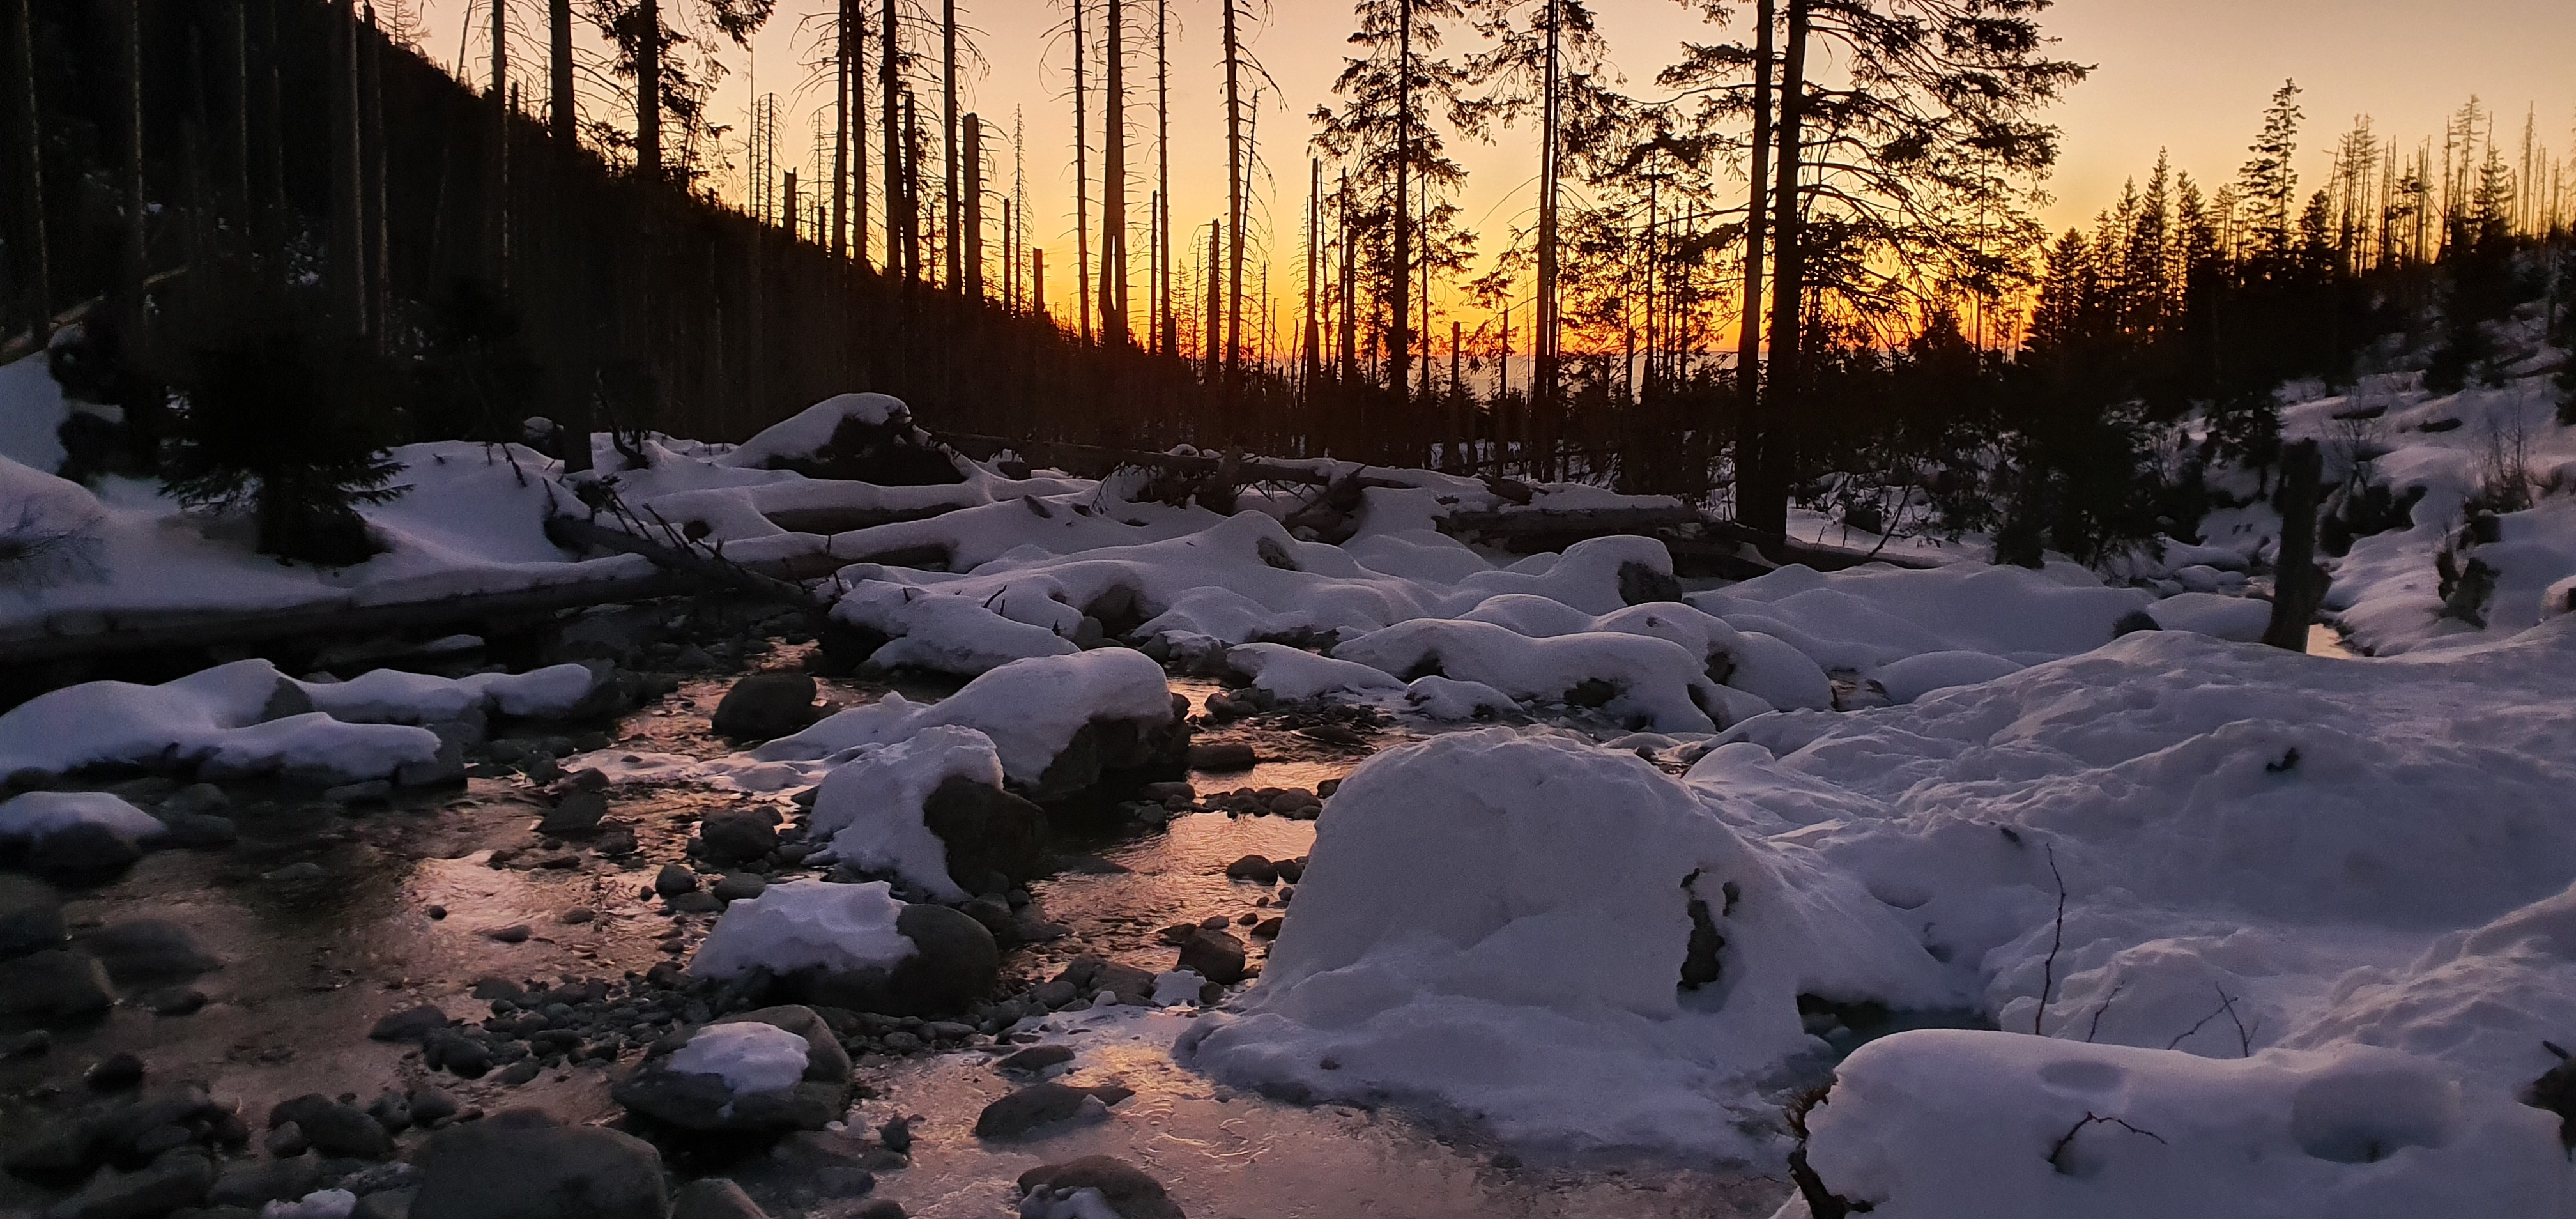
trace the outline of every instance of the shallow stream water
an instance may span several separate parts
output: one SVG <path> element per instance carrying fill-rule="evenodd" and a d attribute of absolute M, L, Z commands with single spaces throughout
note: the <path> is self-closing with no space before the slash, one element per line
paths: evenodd
<path fill-rule="evenodd" d="M 560 1066 L 515 1086 L 427 1071 L 415 1046 L 366 1039 L 377 1017 L 426 1002 L 468 1022 L 491 1013 L 472 993 L 477 979 L 614 979 L 687 954 L 716 916 L 668 914 L 648 896 L 655 870 L 676 858 L 700 815 L 756 798 L 684 785 L 621 784 L 608 791 L 613 818 L 633 829 L 638 849 L 614 858 L 532 833 L 543 799 L 523 779 L 503 777 L 345 811 L 288 793 L 234 792 L 241 844 L 222 852 L 157 851 L 116 882 L 67 896 L 74 936 L 110 923 L 153 918 L 183 925 L 221 967 L 187 980 L 208 998 L 194 1015 L 157 1017 L 128 1001 L 99 1026 L 57 1034 L 50 1054 L 0 1062 L 0 1142 L 52 1120 L 81 1095 L 80 1070 L 120 1050 L 142 1057 L 152 1082 L 198 1081 L 257 1126 L 273 1103 L 312 1091 L 366 1103 L 381 1091 L 431 1084 L 486 1112 L 533 1105 L 574 1123 L 614 1120 L 609 1081 L 624 1067 Z M 981 1107 L 1012 1089 L 986 1050 L 861 1059 L 858 1079 L 876 1092 L 850 1130 L 799 1135 L 760 1160 L 723 1166 L 776 1216 L 838 1217 L 879 1196 L 936 1219 L 1010 1215 L 1019 1171 L 1092 1153 L 1117 1154 L 1146 1168 L 1195 1216 L 1763 1216 L 1788 1194 L 1787 1184 L 1735 1168 L 1654 1158 L 1551 1162 L 1528 1149 L 1506 1150 L 1429 1115 L 1296 1106 L 1223 1088 L 1172 1063 L 1167 1049 L 1191 1016 L 1125 1009 L 1105 1019 L 1059 1015 L 1055 1038 L 1083 1046 L 1073 1082 L 1118 1082 L 1137 1091 L 1096 1124 L 1056 1129 L 1031 1140 L 989 1144 L 971 1133 Z M 1067 867 L 1030 887 L 1035 903 L 1070 934 L 1006 954 L 1005 979 L 1045 979 L 1075 953 L 1095 953 L 1158 972 L 1174 965 L 1162 928 L 1221 916 L 1238 925 L 1280 911 L 1281 889 L 1226 878 L 1225 865 L 1248 853 L 1288 859 L 1308 853 L 1313 822 L 1198 811 L 1159 827 L 1131 825 L 1059 841 Z M 1243 787 L 1313 788 L 1417 733 L 1393 726 L 1353 746 L 1241 722 L 1207 729 L 1201 739 L 1251 741 L 1264 759 L 1250 772 L 1191 776 L 1202 796 Z M 731 676 L 698 679 L 622 720 L 609 734 L 618 748 L 710 756 L 726 751 L 706 725 Z M 868 1131 L 898 1113 L 917 1119 L 910 1159 L 893 1161 Z M 868 1197 L 830 1197 L 824 1167 L 876 1169 Z M 0 1175 L 0 1215 L 52 1197 Z M 843 706 L 880 697 L 889 687 L 827 681 L 826 699 Z M 309 862 L 322 870 L 316 879 L 277 878 L 278 870 Z M 759 667 L 790 667 L 802 650 L 778 648 Z M 1214 684 L 1175 680 L 1198 708 Z M 167 789 L 149 780 L 123 785 L 140 800 Z M 520 924 L 528 937 L 507 943 L 486 933 Z M 1246 937 L 1257 965 L 1268 942 Z"/>

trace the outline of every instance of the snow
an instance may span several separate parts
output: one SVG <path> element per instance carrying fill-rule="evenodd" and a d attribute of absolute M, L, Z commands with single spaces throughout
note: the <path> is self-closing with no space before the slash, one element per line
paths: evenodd
<path fill-rule="evenodd" d="M 666 1068 L 675 1073 L 721 1076 L 730 1095 L 739 1096 L 788 1091 L 801 1081 L 808 1063 L 809 1045 L 804 1037 L 776 1026 L 755 1021 L 738 1021 L 699 1028 L 666 1062 Z"/>
<path fill-rule="evenodd" d="M 390 776 L 405 765 L 435 761 L 441 739 L 428 729 L 381 723 L 347 724 L 319 711 L 261 722 L 285 678 L 268 661 L 253 659 L 224 664 L 154 687 L 114 681 L 91 682 L 50 691 L 0 715 L 0 774 L 28 767 L 59 775 L 90 766 L 121 764 L 160 769 L 196 768 L 209 778 L 280 771 L 311 773 L 342 782 Z"/>
<path fill-rule="evenodd" d="M 1750 1155 L 1755 1146 L 1737 1126 L 1757 1107 L 1747 1080 L 1806 1048 L 1795 1000 L 1799 994 L 1876 995 L 1918 1007 L 1955 1001 L 1953 985 L 1892 914 L 1849 879 L 1818 871 L 1803 853 L 1755 845 L 1701 806 L 1690 790 L 1635 757 L 1548 732 L 1488 729 L 1441 736 L 1379 755 L 1348 777 L 1323 815 L 1295 907 L 1239 1017 L 1212 1016 L 1181 1042 L 1185 1059 L 1224 1080 L 1351 1100 L 1388 1095 L 1438 1103 L 1482 1119 L 1505 1137 L 1600 1145 L 1677 1146 L 1704 1153 Z M 1694 993 L 1677 990 L 1696 900 L 1703 902 L 1726 938 L 1719 980 Z"/>
<path fill-rule="evenodd" d="M 1895 704 L 1909 703 L 1935 690 L 1990 681 L 2026 667 L 2018 662 L 1981 652 L 1965 651 L 1926 652 L 1878 667 L 1870 679 Z"/>
<path fill-rule="evenodd" d="M 898 743 L 856 746 L 828 771 L 817 790 L 808 836 L 828 840 L 834 857 L 874 871 L 895 874 L 943 902 L 961 902 L 972 896 L 956 884 L 948 869 L 946 846 L 924 823 L 924 802 L 945 780 L 955 777 L 999 788 L 1005 775 L 991 738 L 971 728 L 933 725 Z"/>
<path fill-rule="evenodd" d="M 373 670 L 345 682 L 295 681 L 317 709 L 340 721 L 355 723 L 433 723 L 460 720 L 477 711 L 522 717 L 557 717 L 568 713 L 590 693 L 596 677 L 580 664 L 560 664 L 520 674 L 480 673 L 453 679 L 390 669 Z"/>
<path fill-rule="evenodd" d="M 1591 632 L 1534 639 L 1488 622 L 1420 618 L 1337 644 L 1334 655 L 1397 677 L 1441 676 L 1482 684 L 1517 700 L 1562 701 L 1587 682 L 1605 683 L 1609 694 L 1601 709 L 1615 718 L 1658 730 L 1707 732 L 1717 727 L 1709 712 L 1726 705 L 1706 673 L 1707 659 L 1670 640 L 1618 632 Z"/>
<path fill-rule="evenodd" d="M 1937 651 L 1975 651 L 2033 663 L 2087 651 L 2111 640 L 2117 620 L 2154 602 L 2150 592 L 2104 586 L 2098 575 L 2061 561 L 2040 572 L 2015 567 L 1956 564 L 1924 570 L 1872 565 L 1826 575 L 1796 564 L 1719 590 L 1689 594 L 1686 601 L 1744 631 L 1765 631 L 1788 642 L 1823 668 L 1866 672 L 1908 656 Z"/>
<path fill-rule="evenodd" d="M 887 883 L 836 884 L 817 880 L 795 880 L 771 885 L 758 897 L 731 902 L 692 959 L 690 971 L 700 977 L 735 977 L 755 967 L 782 974 L 814 966 L 837 972 L 888 969 L 916 952 L 914 943 L 895 929 L 903 903 L 894 898 Z"/>
<path fill-rule="evenodd" d="M 48 474 L 58 469 L 67 456 L 56 433 L 72 411 L 51 374 L 49 358 L 40 352 L 0 366 L 0 459 Z"/>
<path fill-rule="evenodd" d="M 2269 602 L 2204 592 L 2184 592 L 2158 601 L 2147 607 L 2147 611 L 2161 629 L 2194 631 L 2217 638 L 2240 642 L 2259 642 L 2269 625 L 2271 610 Z"/>
<path fill-rule="evenodd" d="M 910 424 L 910 408 L 899 399 L 880 393 L 846 393 L 824 400 L 760 432 L 732 452 L 716 459 L 717 465 L 749 469 L 771 468 L 776 461 L 811 459 L 828 444 L 844 421 L 854 421 L 866 427 L 881 428 L 891 423 Z"/>
<path fill-rule="evenodd" d="M 129 844 L 141 844 L 166 832 L 163 823 L 112 793 L 36 791 L 21 794 L 0 803 L 0 844 L 29 845 L 76 826 L 87 825 L 99 826 Z"/>
<path fill-rule="evenodd" d="M 1897 1034 L 1863 1047 L 1841 1066 L 1830 1096 L 1810 1113 L 1810 1163 L 1828 1189 L 1889 1219 L 1990 1219 L 2075 1215 L 2112 1219 L 2156 1219 L 2184 1215 L 2332 1215 L 2342 1219 L 2412 1219 L 2435 1214 L 2565 1215 L 2571 1182 L 2554 1115 L 2496 1094 L 2466 1091 L 2434 1061 L 2361 1044 L 2322 1050 L 2268 1050 L 2239 1060 L 1976 1031 L 1922 1030 Z M 1781 1213 L 1805 1215 L 1802 1202 Z"/>
<path fill-rule="evenodd" d="M 1017 660 L 991 670 L 948 697 L 925 706 L 891 694 L 881 701 L 837 712 L 798 733 L 760 746 L 751 756 L 760 761 L 814 761 L 857 747 L 903 741 L 926 729 L 942 725 L 970 728 L 989 738 L 1008 778 L 1021 783 L 1035 782 L 1085 725 L 1098 718 L 1168 725 L 1174 713 L 1162 666 L 1137 651 L 1110 647 L 1091 652 Z"/>
<path fill-rule="evenodd" d="M 1199 1002 L 1206 979 L 1191 969 L 1175 969 L 1156 976 L 1150 1002 L 1153 1006 L 1162 1007 L 1183 1004 L 1195 1005 Z"/>
<path fill-rule="evenodd" d="M 259 1219 L 348 1219 L 354 1212 L 359 1199 L 353 1191 L 333 1188 L 314 1191 L 294 1200 L 276 1199 L 263 1204 Z"/>
<path fill-rule="evenodd" d="M 1226 665 L 1237 673 L 1251 679 L 1252 685 L 1284 700 L 1303 701 L 1331 693 L 1397 689 L 1406 684 L 1380 670 L 1361 664 L 1319 656 L 1302 650 L 1275 643 L 1249 643 L 1227 649 L 1225 656 Z"/>

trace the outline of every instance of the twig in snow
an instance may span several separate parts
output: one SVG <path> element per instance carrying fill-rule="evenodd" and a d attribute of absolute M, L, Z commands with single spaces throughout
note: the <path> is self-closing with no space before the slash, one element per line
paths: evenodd
<path fill-rule="evenodd" d="M 2115 1125 L 2134 1134 L 2142 1135 L 2169 1146 L 2166 1140 L 2153 1132 L 2135 1126 L 2120 1118 L 2100 1116 L 2087 1111 L 2053 1146 L 2047 1160 L 2059 1174 L 2074 1175 L 2064 1159 L 2078 1134 L 2087 1127 L 2094 1124 Z"/>
<path fill-rule="evenodd" d="M 2180 1044 L 2222 1014 L 2227 1015 L 2239 1032 L 2241 1057 L 2250 1057 L 2250 1043 L 2252 1032 L 2237 1015 L 2234 1005 L 2237 1001 L 2236 997 L 2227 995 L 2223 988 L 2213 985 L 2221 1001 L 2219 1006 L 2169 1042 L 2166 1048 L 2170 1050 L 2178 1048 Z M 2259 1016 L 2255 1027 L 2259 1029 Z"/>
<path fill-rule="evenodd" d="M 2090 1020 L 2084 1042 L 2091 1043 L 2096 1040 L 2100 1023 L 2110 1004 L 2125 987 L 2125 981 L 2116 983 L 2095 1008 Z"/>
<path fill-rule="evenodd" d="M 2053 995 L 2054 983 L 2054 965 L 2062 946 L 2067 892 L 2054 858 L 2053 842 L 2047 846 L 2047 857 L 2057 892 L 2057 902 L 2051 950 L 2043 962 L 2043 987 L 2033 1019 L 2033 1035 L 2041 1035 L 2045 1013 Z"/>

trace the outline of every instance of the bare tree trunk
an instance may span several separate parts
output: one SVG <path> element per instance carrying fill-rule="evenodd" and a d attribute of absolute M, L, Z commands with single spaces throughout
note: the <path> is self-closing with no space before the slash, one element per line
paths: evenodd
<path fill-rule="evenodd" d="M 1125 178 L 1123 0 L 1105 0 L 1104 148 L 1102 190 L 1102 231 L 1099 306 L 1104 344 L 1116 350 L 1128 342 Z"/>
<path fill-rule="evenodd" d="M 959 152 L 960 120 L 957 96 L 957 28 L 955 0 L 943 0 L 942 10 L 943 98 L 943 159 L 945 192 L 944 211 L 946 242 L 946 285 L 953 291 L 962 283 L 961 247 L 957 237 L 961 211 Z"/>
<path fill-rule="evenodd" d="M 358 336 L 370 333 L 362 228 L 361 99 L 358 78 L 358 34 L 353 0 L 335 0 L 328 72 L 331 94 L 331 154 L 329 158 L 331 221 L 328 269 L 333 303 L 345 332 Z"/>
<path fill-rule="evenodd" d="M 1391 200 L 1393 214 L 1391 328 L 1388 341 L 1389 375 L 1387 382 L 1401 406 L 1408 395 L 1411 348 L 1412 237 L 1409 180 L 1413 133 L 1411 52 L 1413 0 L 1395 0 L 1399 15 L 1398 48 L 1397 126 L 1394 179 Z"/>
<path fill-rule="evenodd" d="M 2280 480 L 2273 499 L 2283 521 L 2276 558 L 2276 591 L 2263 643 L 2304 653 L 2312 624 L 2330 583 L 2329 575 L 2314 562 L 2317 518 L 2317 496 L 2322 467 L 2318 443 L 2312 439 L 2286 444 L 2280 457 Z"/>
<path fill-rule="evenodd" d="M 1744 282 L 1737 359 L 1737 420 L 1735 444 L 1735 486 L 1739 515 L 1746 486 L 1768 483 L 1766 429 L 1762 418 L 1760 362 L 1762 334 L 1761 308 L 1766 238 L 1766 193 L 1771 149 L 1772 65 L 1774 46 L 1774 0 L 1756 0 L 1755 21 L 1754 79 Z"/>
<path fill-rule="evenodd" d="M 896 0 L 881 0 L 879 86 L 882 115 L 882 153 L 885 176 L 884 192 L 886 205 L 884 257 L 888 275 L 899 278 L 907 276 L 902 194 L 904 181 L 900 89 L 900 46 Z"/>
<path fill-rule="evenodd" d="M 903 182 L 906 278 L 909 282 L 920 283 L 926 280 L 925 234 L 921 213 L 921 194 L 923 142 L 917 112 L 917 97 L 908 87 L 904 90 L 902 122 L 905 137 L 903 141 Z"/>
<path fill-rule="evenodd" d="M 10 75 L 20 82 L 12 99 L 18 112 L 17 153 L 22 215 L 16 271 L 25 295 L 21 303 L 28 332 L 39 352 L 49 343 L 52 330 L 51 292 L 41 166 L 42 153 L 37 83 L 33 65 L 33 0 L 13 0 L 8 18 L 12 60 Z"/>
<path fill-rule="evenodd" d="M 1241 45 L 1238 24 L 1237 0 L 1222 0 L 1222 32 L 1226 86 L 1229 203 L 1226 224 L 1229 230 L 1225 308 L 1226 325 L 1223 364 L 1227 411 L 1234 410 L 1240 382 L 1240 336 L 1241 324 L 1245 156 L 1240 88 Z"/>
<path fill-rule="evenodd" d="M 637 171 L 648 180 L 659 179 L 663 166 L 661 140 L 660 71 L 662 47 L 658 0 L 640 0 L 639 19 L 643 30 L 637 58 Z"/>
<path fill-rule="evenodd" d="M 1156 277 L 1149 290 L 1153 297 L 1151 326 L 1155 329 L 1158 350 L 1165 354 L 1177 354 L 1177 322 L 1173 314 L 1171 289 L 1173 197 L 1170 184 L 1168 68 L 1168 0 L 1156 0 L 1156 81 L 1158 225 L 1154 236 Z"/>
<path fill-rule="evenodd" d="M 1087 50 L 1083 35 L 1082 19 L 1085 0 L 1071 0 L 1074 65 L 1074 108 L 1077 223 L 1077 286 L 1075 297 L 1079 335 L 1087 345 L 1092 340 L 1087 157 L 1087 136 L 1085 102 L 1085 64 Z"/>
<path fill-rule="evenodd" d="M 1789 473 L 1796 454 L 1795 436 L 1784 434 L 1795 418 L 1802 376 L 1800 347 L 1803 282 L 1799 181 L 1802 168 L 1802 130 L 1806 107 L 1803 76 L 1811 0 L 1787 0 L 1787 37 L 1781 63 L 1777 174 L 1772 199 L 1775 242 L 1769 383 L 1762 413 L 1765 424 L 1760 482 L 1739 481 L 1737 522 L 1772 537 L 1785 537 Z"/>
<path fill-rule="evenodd" d="M 390 260 L 391 250 L 384 129 L 383 84 L 383 55 L 385 40 L 377 30 L 369 7 L 367 32 L 360 60 L 362 147 L 366 170 L 362 185 L 367 277 L 370 315 L 378 321 L 372 332 L 379 352 L 387 338 L 384 320 L 389 316 L 393 293 Z"/>
<path fill-rule="evenodd" d="M 1534 475 L 1552 478 L 1560 408 L 1560 370 L 1557 343 L 1560 332 L 1558 300 L 1561 269 L 1559 187 L 1561 176 L 1561 0 L 1548 0 L 1541 119 L 1540 193 L 1537 244 L 1537 290 L 1531 346 L 1534 370 L 1524 442 L 1534 451 L 1524 454 Z"/>
<path fill-rule="evenodd" d="M 127 343 L 139 342 L 145 316 L 144 285 L 148 272 L 142 84 L 141 0 L 122 0 L 118 13 L 123 74 L 118 99 L 122 122 L 120 191 L 124 203 L 117 310 Z"/>
<path fill-rule="evenodd" d="M 575 92 L 571 0 L 549 0 L 549 93 L 551 134 L 567 153 L 579 148 L 578 99 Z"/>
<path fill-rule="evenodd" d="M 1319 268 L 1322 240 L 1321 158 L 1310 158 L 1310 191 L 1306 209 L 1306 241 L 1303 349 L 1301 371 L 1302 390 L 1310 410 L 1321 370 L 1320 337 L 1318 331 Z"/>
<path fill-rule="evenodd" d="M 866 138 L 868 107 L 866 93 L 864 10 L 862 0 L 840 0 L 842 21 L 848 36 L 850 99 L 847 115 L 848 137 L 852 143 L 851 242 L 853 258 L 863 271 L 871 265 L 868 250 L 869 220 L 869 161 Z"/>
<path fill-rule="evenodd" d="M 1206 320 L 1205 379 L 1209 385 L 1217 385 L 1224 374 L 1226 361 L 1221 352 L 1222 339 L 1221 320 L 1223 313 L 1220 302 L 1222 266 L 1219 253 L 1220 232 L 1224 222 L 1213 221 L 1211 228 L 1207 259 L 1208 283 L 1205 305 Z M 1218 420 L 1219 434 L 1235 422 L 1230 415 Z"/>
<path fill-rule="evenodd" d="M 491 87 L 489 97 L 492 114 L 490 193 L 486 209 L 488 274 L 495 290 L 506 289 L 508 278 L 508 202 L 510 191 L 509 134 L 511 111 L 508 76 L 507 41 L 508 0 L 489 0 L 491 19 Z"/>
<path fill-rule="evenodd" d="M 223 12 L 225 45 L 223 71 L 227 85 L 225 128 L 226 209 L 240 222 L 247 221 L 253 210 L 251 151 L 249 135 L 252 98 L 248 52 L 248 10 L 251 0 L 232 0 Z M 247 232 L 246 222 L 235 228 L 237 243 Z"/>
<path fill-rule="evenodd" d="M 952 246 L 960 250 L 959 258 L 963 274 L 963 290 L 969 299 L 979 303 L 984 299 L 982 211 L 982 128 L 979 115 L 971 112 L 963 116 L 963 137 L 961 230 L 952 237 Z"/>
<path fill-rule="evenodd" d="M 1356 359 L 1357 330 L 1355 298 L 1356 272 L 1356 249 L 1351 230 L 1351 206 L 1349 172 L 1346 168 L 1341 172 L 1339 184 L 1342 264 L 1340 278 L 1341 313 L 1338 331 L 1339 381 L 1346 393 L 1357 375 Z"/>
<path fill-rule="evenodd" d="M 1048 314 L 1044 289 L 1045 271 L 1045 251 L 1040 247 L 1031 250 L 1031 290 L 1032 312 L 1040 318 L 1045 318 Z"/>
<path fill-rule="evenodd" d="M 835 257 L 846 256 L 848 249 L 847 211 L 849 187 L 850 102 L 852 69 L 849 34 L 851 0 L 838 0 L 834 23 L 834 70 L 835 74 L 833 155 L 831 169 L 831 197 L 829 209 L 830 238 L 828 244 Z"/>

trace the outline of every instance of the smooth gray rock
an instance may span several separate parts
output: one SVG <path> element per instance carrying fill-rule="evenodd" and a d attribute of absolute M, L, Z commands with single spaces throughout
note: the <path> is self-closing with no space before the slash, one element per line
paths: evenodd
<path fill-rule="evenodd" d="M 63 945 L 66 935 L 60 900 L 51 887 L 40 881 L 13 873 L 0 873 L 0 961 Z"/>
<path fill-rule="evenodd" d="M 409 1211 L 409 1219 L 667 1219 L 669 1207 L 658 1150 L 633 1136 L 597 1127 L 563 1127 L 532 1111 L 512 1111 L 443 1131 L 429 1139 L 418 1158 L 423 1178 Z"/>
<path fill-rule="evenodd" d="M 753 1202 L 734 1181 L 723 1178 L 702 1178 L 683 1185 L 674 1195 L 671 1219 L 769 1219 L 764 1211 Z"/>
<path fill-rule="evenodd" d="M 121 984 L 190 978 L 220 967 L 220 962 L 198 946 L 190 930 L 175 922 L 156 919 L 139 919 L 112 924 L 83 937 L 80 945 L 101 962 L 111 979 Z"/>
<path fill-rule="evenodd" d="M 1048 1189 L 1063 1195 L 1086 1188 L 1097 1190 L 1121 1219 L 1187 1219 L 1182 1209 L 1171 1200 L 1161 1184 L 1133 1165 L 1113 1157 L 1097 1155 L 1031 1169 L 1019 1176 L 1018 1184 L 1025 1195 Z"/>
<path fill-rule="evenodd" d="M 757 742 L 790 735 L 816 722 L 822 711 L 815 703 L 817 687 L 812 676 L 801 673 L 762 673 L 749 675 L 737 680 L 720 702 L 711 720 L 715 733 L 739 742 Z"/>
<path fill-rule="evenodd" d="M 114 1003 L 106 972 L 95 958 L 63 949 L 46 949 L 0 963 L 0 1028 L 21 1027 L 65 1028 L 104 1016 Z"/>

